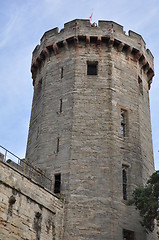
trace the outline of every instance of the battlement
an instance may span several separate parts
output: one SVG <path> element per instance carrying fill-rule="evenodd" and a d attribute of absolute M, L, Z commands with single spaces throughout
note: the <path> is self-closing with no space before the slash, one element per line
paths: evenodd
<path fill-rule="evenodd" d="M 94 24 L 90 25 L 90 20 L 75 19 L 75 20 L 68 22 L 64 24 L 64 28 L 59 31 L 59 29 L 55 28 L 44 33 L 40 41 L 40 45 L 37 45 L 33 52 L 32 64 L 31 71 L 33 75 L 33 82 L 36 75 L 36 71 L 41 62 L 48 57 L 52 51 L 55 55 L 58 54 L 60 49 L 63 48 L 68 49 L 68 45 L 73 44 L 77 44 L 84 41 L 87 45 L 93 43 L 99 45 L 103 43 L 109 46 L 114 47 L 120 52 L 124 52 L 128 53 L 133 56 L 134 59 L 140 63 L 141 67 L 146 71 L 148 78 L 148 82 L 151 83 L 152 78 L 154 75 L 154 69 L 153 56 L 149 49 L 146 49 L 146 45 L 144 40 L 143 40 L 142 36 L 130 30 L 127 35 L 123 29 L 124 27 L 112 21 L 107 21 L 99 20 L 98 24 Z"/>
<path fill-rule="evenodd" d="M 95 26 L 90 26 L 90 24 L 89 20 L 85 20 L 77 19 L 75 20 L 74 20 L 64 24 L 64 28 L 59 31 L 57 27 L 46 32 L 45 32 L 40 41 L 40 44 L 51 38 L 52 42 L 61 41 L 61 39 L 63 39 L 67 38 L 67 37 L 70 32 L 73 37 L 74 35 L 72 31 L 75 30 L 80 36 L 80 33 L 85 33 L 85 35 L 91 34 L 89 35 L 92 36 L 101 36 L 110 35 L 113 29 L 114 36 L 119 37 L 118 35 L 121 34 L 126 37 L 126 41 L 130 40 L 134 41 L 134 45 L 142 45 L 146 50 L 146 44 L 141 35 L 130 30 L 129 31 L 127 36 L 122 26 L 115 22 L 111 21 L 109 21 L 99 20 L 97 25 Z M 123 41 L 124 43 L 124 38 Z"/>

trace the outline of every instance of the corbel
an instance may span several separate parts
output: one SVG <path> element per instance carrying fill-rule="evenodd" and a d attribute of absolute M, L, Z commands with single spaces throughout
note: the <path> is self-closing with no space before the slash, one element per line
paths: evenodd
<path fill-rule="evenodd" d="M 101 44 L 101 40 L 102 40 L 101 36 L 98 36 L 97 39 L 97 45 L 100 45 Z"/>
<path fill-rule="evenodd" d="M 154 74 L 154 72 L 150 67 L 147 73 L 148 78 L 149 80 L 153 78 Z"/>
<path fill-rule="evenodd" d="M 63 44 L 66 50 L 68 50 L 68 45 L 67 40 L 63 40 Z"/>
<path fill-rule="evenodd" d="M 48 57 L 49 59 L 50 55 L 49 52 L 47 48 L 45 48 L 43 49 L 43 53 L 47 59 Z"/>
<path fill-rule="evenodd" d="M 135 59 L 138 60 L 141 58 L 142 54 L 139 50 L 135 55 Z"/>
<path fill-rule="evenodd" d="M 59 53 L 59 49 L 57 45 L 57 43 L 53 43 L 53 49 L 55 54 L 58 54 Z"/>
<path fill-rule="evenodd" d="M 79 42 L 78 36 L 74 36 L 74 40 L 75 44 L 78 44 Z"/>
<path fill-rule="evenodd" d="M 89 44 L 90 44 L 90 36 L 86 36 L 86 43 Z"/>
<path fill-rule="evenodd" d="M 113 36 L 110 36 L 109 42 L 110 46 L 113 46 L 114 42 L 114 40 Z"/>
<path fill-rule="evenodd" d="M 121 42 L 118 47 L 118 51 L 121 52 L 122 51 L 125 44 L 122 42 Z"/>
<path fill-rule="evenodd" d="M 126 49 L 127 55 L 130 55 L 132 53 L 133 49 L 131 46 L 128 46 L 127 51 Z"/>

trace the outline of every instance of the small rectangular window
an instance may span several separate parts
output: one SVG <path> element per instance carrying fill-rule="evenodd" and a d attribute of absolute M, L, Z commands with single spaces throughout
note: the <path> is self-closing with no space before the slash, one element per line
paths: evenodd
<path fill-rule="evenodd" d="M 122 109 L 121 110 L 121 133 L 122 137 L 125 137 L 126 135 L 126 126 L 127 128 L 126 123 L 127 118 L 126 120 L 127 116 L 127 111 Z"/>
<path fill-rule="evenodd" d="M 98 71 L 98 62 L 87 62 L 87 75 L 97 75 Z"/>
<path fill-rule="evenodd" d="M 134 232 L 129 230 L 123 229 L 123 240 L 134 240 L 135 239 L 135 235 Z"/>
<path fill-rule="evenodd" d="M 59 174 L 55 174 L 55 178 L 54 187 L 54 193 L 60 193 L 61 187 L 61 173 L 57 173 Z"/>

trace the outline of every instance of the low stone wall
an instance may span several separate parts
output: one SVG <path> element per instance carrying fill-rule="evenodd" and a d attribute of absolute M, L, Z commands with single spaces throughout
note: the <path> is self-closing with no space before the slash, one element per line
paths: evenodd
<path fill-rule="evenodd" d="M 47 190 L 41 187 L 37 183 L 30 180 L 25 176 L 19 172 L 15 169 L 0 161 L 0 240 L 41 240 L 58 240 L 62 239 L 63 231 L 63 202 Z"/>
<path fill-rule="evenodd" d="M 8 150 L 1 146 L 0 147 L 0 161 L 4 162 L 11 167 L 24 175 L 28 178 L 34 181 L 40 185 L 40 186 L 44 187 L 50 191 L 53 191 L 53 182 L 51 178 L 52 177 L 47 174 L 46 176 L 46 172 L 35 166 L 25 159 L 21 159 L 17 156 L 12 153 Z"/>

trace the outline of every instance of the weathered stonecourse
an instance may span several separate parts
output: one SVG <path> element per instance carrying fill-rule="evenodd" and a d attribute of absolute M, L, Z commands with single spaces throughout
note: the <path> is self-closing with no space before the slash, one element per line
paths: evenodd
<path fill-rule="evenodd" d="M 54 192 L 65 198 L 63 240 L 120 240 L 124 239 L 133 240 L 157 239 L 153 236 L 146 235 L 140 224 L 140 218 L 138 212 L 132 207 L 126 205 L 126 201 L 130 196 L 134 188 L 145 183 L 154 170 L 151 130 L 149 103 L 149 91 L 154 73 L 153 58 L 151 53 L 146 47 L 144 40 L 139 34 L 129 31 L 128 35 L 123 31 L 123 27 L 112 21 L 99 21 L 97 26 L 90 26 L 89 20 L 74 20 L 65 24 L 63 29 L 59 32 L 57 27 L 44 34 L 39 45 L 34 49 L 31 68 L 34 88 L 34 94 L 28 140 L 26 158 L 30 162 L 45 171 L 54 179 Z M 35 221 L 39 227 L 40 217 Z"/>
<path fill-rule="evenodd" d="M 3 162 L 0 158 L 0 240 L 53 240 L 57 239 L 61 240 L 63 233 L 63 203 L 56 196 L 46 189 L 42 187 L 36 182 L 23 174 L 15 168 L 8 164 Z"/>

